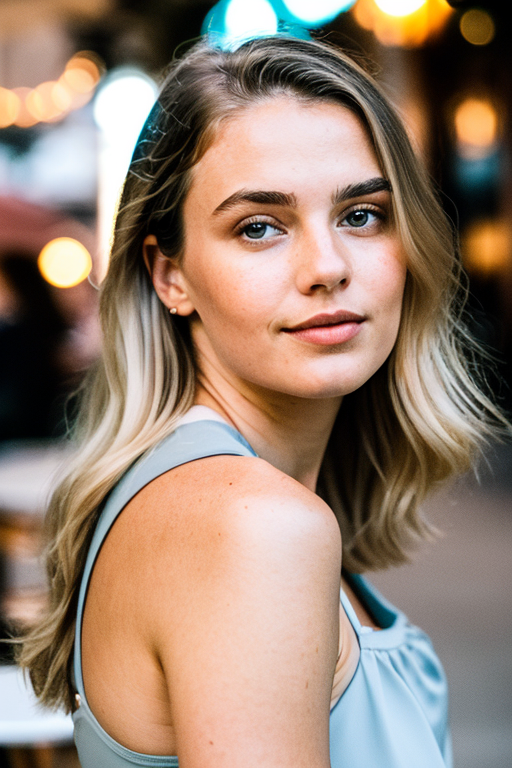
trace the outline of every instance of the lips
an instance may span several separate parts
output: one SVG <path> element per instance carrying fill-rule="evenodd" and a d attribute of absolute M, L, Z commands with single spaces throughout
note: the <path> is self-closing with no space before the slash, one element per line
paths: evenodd
<path fill-rule="evenodd" d="M 327 327 L 347 323 L 361 323 L 365 320 L 364 316 L 344 310 L 340 310 L 333 313 L 323 313 L 316 315 L 297 325 L 287 328 L 282 328 L 286 332 L 294 332 L 319 327 Z"/>
<path fill-rule="evenodd" d="M 283 329 L 288 335 L 300 341 L 315 345 L 326 346 L 340 345 L 353 339 L 359 332 L 366 319 L 363 315 L 343 310 L 331 313 L 323 313 L 316 315 L 297 325 Z"/>

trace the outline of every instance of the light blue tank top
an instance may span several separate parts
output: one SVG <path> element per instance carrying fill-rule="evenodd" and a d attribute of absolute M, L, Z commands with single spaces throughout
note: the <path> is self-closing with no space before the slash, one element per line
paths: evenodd
<path fill-rule="evenodd" d="M 362 627 L 346 595 L 341 590 L 341 602 L 354 629 L 360 645 L 360 660 L 352 681 L 330 712 L 330 751 L 332 768 L 451 768 L 452 764 L 447 716 L 447 687 L 443 670 L 427 636 L 408 622 L 405 616 L 386 601 L 361 576 L 345 574 L 353 589 L 382 629 L 375 632 Z M 84 690 L 81 663 L 81 629 L 84 605 L 91 573 L 100 548 L 116 518 L 132 498 L 151 481 L 172 468 L 197 459 L 217 455 L 257 456 L 242 435 L 228 425 L 217 420 L 201 420 L 183 424 L 131 467 L 110 494 L 100 517 L 91 543 L 79 592 L 74 653 L 74 674 L 80 705 L 73 715 L 76 745 L 82 768 L 130 768 L 134 766 L 160 768 L 178 768 L 178 757 L 148 755 L 129 750 L 110 737 L 100 725 L 89 708 Z"/>

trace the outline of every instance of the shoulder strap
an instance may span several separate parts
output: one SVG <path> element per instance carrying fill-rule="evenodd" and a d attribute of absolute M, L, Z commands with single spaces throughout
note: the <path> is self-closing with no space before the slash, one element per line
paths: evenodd
<path fill-rule="evenodd" d="M 227 424 L 216 421 L 205 420 L 186 423 L 179 427 L 166 438 L 144 454 L 124 475 L 109 495 L 97 524 L 88 553 L 79 591 L 75 633 L 74 664 L 74 675 L 77 692 L 84 696 L 81 659 L 81 627 L 86 596 L 90 579 L 95 562 L 105 538 L 118 516 L 133 497 L 143 488 L 153 480 L 171 469 L 198 459 L 219 455 L 257 456 L 257 455 L 241 434 Z"/>

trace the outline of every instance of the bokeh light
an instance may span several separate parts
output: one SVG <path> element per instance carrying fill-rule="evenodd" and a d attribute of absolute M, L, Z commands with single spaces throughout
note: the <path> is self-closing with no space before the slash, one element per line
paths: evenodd
<path fill-rule="evenodd" d="M 33 126 L 39 122 L 51 122 L 62 119 L 69 111 L 82 107 L 91 99 L 104 71 L 105 66 L 99 56 L 89 51 L 82 51 L 71 58 L 66 65 L 64 72 L 57 81 L 49 81 L 41 83 L 34 88 L 20 87 L 10 90 L 0 86 L 0 129 L 13 125 L 25 128 Z"/>
<path fill-rule="evenodd" d="M 94 104 L 94 117 L 97 125 L 105 133 L 117 136 L 117 140 L 121 143 L 129 142 L 133 146 L 156 96 L 156 87 L 153 80 L 141 72 L 129 69 L 119 69 L 113 71 L 98 92 Z"/>
<path fill-rule="evenodd" d="M 380 9 L 380 10 L 389 15 L 399 17 L 406 16 L 413 13 L 426 3 L 426 0 L 375 0 L 376 4 Z"/>
<path fill-rule="evenodd" d="M 18 113 L 14 121 L 14 125 L 25 128 L 31 127 L 39 121 L 29 110 L 26 103 L 27 98 L 33 89 L 24 87 L 13 88 L 12 92 L 19 98 L 19 108 Z"/>
<path fill-rule="evenodd" d="M 473 222 L 463 234 L 461 241 L 462 254 L 465 265 L 469 270 L 484 277 L 488 277 L 500 273 L 507 265 L 512 244 L 512 234 L 508 222 L 498 220 L 487 219 Z"/>
<path fill-rule="evenodd" d="M 71 88 L 77 92 L 83 93 L 87 93 L 93 90 L 98 83 L 101 77 L 100 65 L 88 55 L 84 53 L 75 54 L 67 64 L 64 72 L 61 78 Z"/>
<path fill-rule="evenodd" d="M 415 10 L 411 12 L 412 4 L 399 2 L 395 0 L 377 0 L 362 0 L 358 0 L 352 11 L 358 23 L 365 29 L 373 31 L 380 43 L 387 46 L 401 46 L 410 48 L 422 45 L 437 35 L 444 27 L 449 17 L 454 11 L 445 0 L 414 0 Z M 403 11 L 407 9 L 407 14 L 397 15 L 396 11 Z M 383 7 L 389 10 L 384 12 Z"/>
<path fill-rule="evenodd" d="M 97 221 L 98 243 L 98 257 L 95 265 L 100 281 L 106 271 L 108 255 L 113 223 L 121 189 L 138 136 L 157 95 L 157 87 L 153 80 L 139 70 L 121 68 L 112 71 L 99 88 L 95 99 L 93 111 L 95 121 L 100 131 L 98 162 L 98 217 Z"/>
<path fill-rule="evenodd" d="M 454 121 L 457 140 L 461 154 L 472 155 L 476 157 L 482 157 L 489 153 L 496 141 L 498 129 L 498 114 L 496 108 L 489 100 L 471 97 L 464 100 L 455 110 Z"/>
<path fill-rule="evenodd" d="M 68 288 L 78 284 L 88 277 L 92 267 L 92 259 L 86 247 L 74 238 L 60 237 L 49 242 L 42 250 L 38 258 L 38 267 L 45 280 L 52 285 L 61 288 Z"/>
<path fill-rule="evenodd" d="M 19 95 L 18 96 L 10 90 L 2 87 L 0 87 L 0 128 L 4 128 L 13 124 L 17 118 L 21 107 Z"/>
<path fill-rule="evenodd" d="M 474 45 L 486 45 L 492 41 L 495 35 L 495 25 L 493 19 L 489 13 L 483 10 L 474 8 L 467 11 L 463 14 L 460 20 L 460 30 L 463 37 L 470 43 Z"/>
<path fill-rule="evenodd" d="M 269 35 L 276 34 L 278 27 L 278 18 L 272 5 L 268 0 L 231 0 L 227 7 L 225 15 L 225 34 L 234 39 Z"/>
<path fill-rule="evenodd" d="M 311 0 L 283 0 L 283 3 L 293 16 L 294 20 L 309 26 L 316 26 L 331 20 L 340 13 L 348 9 L 353 5 L 355 0 L 317 0 L 312 2 Z"/>
<path fill-rule="evenodd" d="M 104 66 L 100 59 L 91 52 L 85 51 L 74 55 L 68 62 L 64 72 L 59 79 L 59 84 L 62 94 L 60 98 L 69 100 L 70 104 L 69 109 L 76 109 L 84 105 L 91 99 L 104 71 Z"/>
<path fill-rule="evenodd" d="M 54 89 L 57 84 L 55 81 L 47 81 L 39 85 L 26 95 L 25 103 L 28 111 L 37 121 L 49 122 L 61 117 L 63 110 L 59 104 L 55 102 L 54 93 Z"/>
<path fill-rule="evenodd" d="M 66 85 L 59 80 L 54 85 L 52 89 L 52 98 L 57 107 L 60 109 L 62 114 L 66 113 L 74 107 L 74 95 Z"/>

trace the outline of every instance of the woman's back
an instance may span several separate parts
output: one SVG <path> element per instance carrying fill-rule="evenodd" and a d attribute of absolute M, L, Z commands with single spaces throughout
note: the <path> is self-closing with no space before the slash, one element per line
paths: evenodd
<path fill-rule="evenodd" d="M 127 764 L 174 766 L 177 758 L 163 757 L 155 763 L 155 755 L 174 755 L 179 747 L 173 726 L 172 694 L 179 700 L 180 691 L 172 687 L 170 696 L 156 655 L 148 640 L 157 610 L 169 631 L 176 633 L 176 616 L 184 617 L 179 590 L 171 587 L 164 605 L 152 605 L 149 581 L 157 594 L 163 595 L 156 550 L 168 550 L 177 572 L 165 565 L 165 578 L 171 582 L 190 580 L 182 575 L 184 567 L 199 573 L 187 610 L 193 616 L 196 604 L 215 599 L 211 561 L 204 563 L 201 542 L 185 546 L 186 560 L 180 562 L 179 527 L 173 518 L 180 515 L 182 479 L 188 485 L 187 470 L 199 470 L 206 483 L 196 491 L 197 511 L 188 511 L 193 520 L 187 536 L 200 538 L 202 495 L 215 481 L 219 460 L 230 462 L 256 456 L 236 430 L 212 420 L 219 418 L 208 409 L 195 408 L 195 417 L 209 420 L 186 423 L 132 469 L 109 498 L 92 544 L 82 590 L 83 596 L 97 548 L 105 541 L 92 578 L 82 634 L 83 663 L 88 694 L 86 701 L 81 680 L 80 656 L 75 654 L 75 675 L 82 702 L 75 716 L 77 745 L 84 768 L 99 764 L 119 768 Z M 427 639 L 371 592 L 359 578 L 349 577 L 349 585 L 383 630 L 373 632 L 360 623 L 347 597 L 341 592 L 342 617 L 346 613 L 357 634 L 362 656 L 355 675 L 353 661 L 347 657 L 341 677 L 342 689 L 350 684 L 330 713 L 330 749 L 332 766 L 367 766 L 378 760 L 380 768 L 433 768 L 450 764 L 447 751 L 446 694 L 443 673 Z M 215 676 L 199 651 L 193 682 L 185 671 L 187 689 L 197 686 L 194 707 L 199 701 L 204 714 L 191 715 L 190 729 L 196 742 L 205 736 L 201 729 L 213 715 L 222 688 L 215 689 Z M 256 730 L 250 736 L 257 750 L 259 743 L 257 703 L 249 684 L 226 694 L 239 696 L 238 706 Z M 221 678 L 244 680 L 255 657 L 249 653 L 242 660 L 245 668 L 227 673 L 217 661 Z M 209 632 L 205 612 L 199 609 L 204 650 L 214 654 L 218 644 Z M 150 504 L 130 502 L 130 498 L 155 477 Z M 153 529 L 153 549 L 147 549 L 148 537 L 142 526 L 151 528 L 162 513 L 165 522 Z M 209 530 L 209 537 L 224 530 L 217 518 Z M 217 754 L 213 748 L 206 752 L 210 765 L 216 765 Z M 237 584 L 232 584 L 231 601 L 236 605 Z M 231 722 L 228 742 L 232 742 L 236 723 Z M 252 620 L 250 613 L 236 618 L 243 623 Z M 240 465 L 230 482 L 240 482 Z M 309 745 L 303 743 L 299 760 L 303 759 Z M 224 733 L 210 739 L 222 745 Z M 264 593 L 266 607 L 272 603 L 271 595 Z M 267 700 L 265 709 L 272 713 L 274 704 Z M 288 764 L 274 756 L 276 766 Z M 307 735 L 307 724 L 300 723 L 301 730 Z M 116 528 L 104 538 L 116 519 Z M 179 655 L 180 639 L 173 644 Z M 390 709 L 390 694 L 397 700 Z M 260 630 L 272 634 L 268 624 Z M 294 698 L 288 682 L 288 699 Z M 103 724 L 99 726 L 89 706 Z M 244 737 L 237 739 L 243 751 Z M 200 460 L 219 453 L 219 458 Z M 142 754 L 132 754 L 121 745 Z M 274 764 L 270 755 L 265 764 Z M 300 680 L 300 667 L 294 671 Z M 129 506 L 116 518 L 127 502 Z"/>

